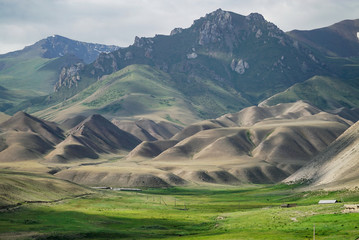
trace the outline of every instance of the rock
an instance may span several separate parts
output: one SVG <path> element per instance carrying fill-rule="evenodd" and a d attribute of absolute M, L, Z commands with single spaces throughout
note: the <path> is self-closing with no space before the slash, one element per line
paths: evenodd
<path fill-rule="evenodd" d="M 125 60 L 129 60 L 133 59 L 133 55 L 132 52 L 128 51 L 129 52 L 126 52 L 125 56 Z"/>
<path fill-rule="evenodd" d="M 233 29 L 231 13 L 219 9 L 211 14 L 207 14 L 205 18 L 206 19 L 201 28 L 199 34 L 199 42 L 197 42 L 201 45 L 205 45 L 211 43 L 215 43 L 221 41 L 221 36 L 223 36 L 222 32 L 230 31 Z"/>
<path fill-rule="evenodd" d="M 255 38 L 260 38 L 262 36 L 262 32 L 259 28 L 258 31 L 257 31 L 255 36 L 257 37 Z"/>
<path fill-rule="evenodd" d="M 193 59 L 197 58 L 198 55 L 194 52 L 193 53 L 187 54 L 187 59 Z"/>
<path fill-rule="evenodd" d="M 234 72 L 235 71 L 240 74 L 244 74 L 247 68 L 248 70 L 249 68 L 249 64 L 245 61 L 242 59 L 233 59 L 231 63 L 231 68 Z"/>
<path fill-rule="evenodd" d="M 73 86 L 77 86 L 79 81 L 81 80 L 79 73 L 84 67 L 84 64 L 82 63 L 78 63 L 67 67 L 63 67 L 60 73 L 58 82 L 55 84 L 54 88 L 54 92 L 57 92 L 60 88 L 65 87 L 70 88 Z"/>
<path fill-rule="evenodd" d="M 170 34 L 171 36 L 174 35 L 181 33 L 182 33 L 183 29 L 181 28 L 176 28 L 172 30 Z"/>

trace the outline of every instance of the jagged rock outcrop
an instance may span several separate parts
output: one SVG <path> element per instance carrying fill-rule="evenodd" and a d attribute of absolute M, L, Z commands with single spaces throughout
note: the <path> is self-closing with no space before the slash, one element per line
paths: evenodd
<path fill-rule="evenodd" d="M 218 10 L 210 14 L 206 15 L 207 20 L 203 23 L 200 29 L 199 34 L 199 39 L 198 41 L 199 45 L 205 45 L 211 43 L 216 43 L 222 40 L 223 34 L 224 32 L 233 30 L 232 19 L 232 18 L 231 14 L 220 9 L 218 9 Z"/>
<path fill-rule="evenodd" d="M 57 82 L 54 87 L 54 92 L 56 92 L 63 87 L 72 88 L 73 86 L 77 87 L 78 85 L 78 83 L 81 79 L 79 72 L 84 68 L 84 64 L 82 63 L 78 63 L 67 67 L 63 67 L 60 73 L 59 78 Z"/>
<path fill-rule="evenodd" d="M 246 69 L 249 69 L 249 64 L 245 61 L 242 59 L 233 59 L 231 63 L 231 69 L 236 72 L 240 74 L 244 74 L 245 73 Z"/>

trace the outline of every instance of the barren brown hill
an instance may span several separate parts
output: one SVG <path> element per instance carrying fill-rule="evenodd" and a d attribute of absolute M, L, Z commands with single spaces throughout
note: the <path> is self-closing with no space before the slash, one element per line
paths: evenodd
<path fill-rule="evenodd" d="M 349 128 L 339 137 L 323 151 L 312 159 L 312 161 L 302 168 L 286 179 L 285 182 L 293 182 L 310 181 L 312 187 L 327 188 L 331 189 L 336 188 L 350 188 L 359 187 L 359 173 L 357 170 L 359 166 L 359 121 Z"/>
<path fill-rule="evenodd" d="M 80 123 L 86 119 L 86 117 L 82 115 L 77 115 L 73 117 L 65 120 L 66 121 L 61 122 L 60 126 L 65 130 L 69 130 L 75 127 Z"/>
<path fill-rule="evenodd" d="M 0 162 L 8 162 L 21 161 L 35 159 L 41 159 L 43 154 L 53 149 L 54 145 L 43 139 L 42 137 L 35 133 L 29 132 L 22 132 L 10 131 L 5 133 L 1 134 L 0 138 L 1 138 L 2 145 L 0 153 Z"/>
<path fill-rule="evenodd" d="M 315 155 L 322 151 L 353 123 L 336 115 L 324 112 L 304 102 L 298 102 L 289 104 L 281 104 L 271 107 L 251 107 L 234 114 L 228 114 L 214 120 L 206 120 L 187 127 L 173 137 L 175 141 L 166 143 L 166 141 L 144 142 L 134 149 L 127 157 L 127 161 L 145 165 L 150 165 L 157 168 L 166 170 L 189 182 L 231 183 L 231 184 L 243 182 L 262 183 L 277 182 L 284 179 L 304 165 Z M 165 150 L 160 153 L 161 148 Z"/>
<path fill-rule="evenodd" d="M 157 140 L 155 141 L 145 141 L 140 144 L 134 149 L 132 150 L 128 156 L 128 158 L 142 159 L 143 158 L 153 158 L 157 156 L 164 151 L 171 147 L 172 147 L 178 143 L 178 141 L 174 140 Z"/>
<path fill-rule="evenodd" d="M 120 129 L 105 118 L 96 114 L 87 118 L 69 131 L 69 135 L 66 140 L 57 145 L 55 150 L 48 155 L 47 159 L 57 162 L 66 162 L 70 160 L 85 158 L 93 159 L 98 158 L 98 154 L 102 154 L 115 153 L 121 150 L 129 151 L 136 147 L 141 141 L 131 134 Z"/>
<path fill-rule="evenodd" d="M 299 101 L 294 103 L 290 103 L 278 104 L 274 106 L 254 106 L 246 108 L 242 110 L 237 113 L 229 114 L 217 118 L 218 121 L 229 124 L 233 124 L 239 126 L 251 126 L 255 124 L 264 120 L 271 119 L 297 119 L 301 117 L 307 116 L 311 116 L 320 112 L 321 110 L 303 101 Z"/>
<path fill-rule="evenodd" d="M 98 186 L 123 187 L 165 187 L 185 184 L 187 182 L 176 175 L 166 171 L 147 166 L 123 166 L 113 165 L 89 166 L 82 166 L 77 168 L 73 168 L 59 172 L 54 176 L 85 185 Z"/>
<path fill-rule="evenodd" d="M 82 122 L 77 126 L 70 131 L 70 134 L 77 136 L 82 138 L 87 145 L 97 152 L 102 153 L 114 152 L 120 149 L 127 150 L 131 150 L 138 145 L 141 141 L 137 138 L 131 134 L 120 129 L 113 124 L 105 118 L 100 115 L 96 114 L 89 117 Z"/>
<path fill-rule="evenodd" d="M 10 117 L 10 116 L 2 112 L 0 112 L 0 123 L 1 123 L 9 119 Z"/>
<path fill-rule="evenodd" d="M 343 107 L 343 108 L 336 109 L 336 110 L 332 112 L 332 113 L 340 116 L 353 122 L 357 122 L 359 119 L 359 108 L 350 109 L 346 108 Z"/>
<path fill-rule="evenodd" d="M 24 112 L 18 112 L 8 120 L 0 124 L 0 129 L 3 131 L 10 131 L 31 132 L 36 133 L 46 140 L 52 143 L 58 143 L 64 138 L 63 132 L 56 123 L 51 122 L 39 119 Z"/>
<path fill-rule="evenodd" d="M 117 120 L 115 119 L 111 121 L 119 128 L 123 130 L 132 134 L 138 138 L 143 141 L 149 141 L 169 139 L 183 128 L 172 123 L 162 121 L 158 122 L 148 119 L 142 119 L 137 120 L 133 121 L 125 120 Z"/>
<path fill-rule="evenodd" d="M 323 150 L 343 132 L 349 126 L 342 123 L 327 121 L 317 121 L 309 120 L 303 121 L 280 120 L 276 123 L 264 124 L 255 125 L 251 127 L 238 127 L 213 129 L 202 131 L 180 142 L 174 146 L 166 150 L 153 159 L 159 165 L 165 166 L 166 164 L 175 165 L 178 170 L 181 166 L 190 165 L 188 166 L 197 165 L 191 170 L 186 168 L 190 172 L 207 171 L 208 166 L 216 167 L 223 171 L 236 177 L 239 181 L 259 183 L 277 182 L 285 178 L 304 165 L 313 156 Z M 183 172 L 179 176 L 187 180 L 183 175 L 191 175 Z M 128 156 L 135 158 L 135 153 Z"/>
<path fill-rule="evenodd" d="M 210 129 L 226 127 L 230 127 L 251 126 L 259 122 L 271 120 L 286 119 L 297 119 L 301 117 L 312 116 L 321 112 L 318 108 L 314 107 L 307 103 L 302 101 L 299 101 L 294 103 L 279 104 L 274 106 L 254 106 L 246 108 L 236 113 L 232 113 L 224 115 L 216 119 L 206 120 L 188 126 L 184 129 L 171 138 L 174 140 L 181 141 L 201 131 Z"/>
<path fill-rule="evenodd" d="M 205 120 L 191 125 L 185 128 L 172 137 L 172 140 L 180 141 L 185 139 L 201 131 L 210 129 L 219 128 L 223 126 L 214 121 L 216 120 Z"/>
<path fill-rule="evenodd" d="M 45 158 L 51 161 L 49 162 L 65 163 L 70 161 L 87 158 L 88 159 L 97 159 L 99 156 L 95 151 L 88 146 L 86 144 L 81 138 L 77 136 L 69 135 L 64 141 L 57 145 L 55 149 L 49 153 Z"/>
<path fill-rule="evenodd" d="M 10 162 L 37 159 L 41 159 L 44 154 L 53 149 L 55 145 L 63 140 L 64 136 L 61 129 L 54 123 L 44 121 L 23 112 L 19 112 L 9 119 L 1 124 L 0 125 L 0 129 L 2 133 L 0 133 L 0 162 Z"/>

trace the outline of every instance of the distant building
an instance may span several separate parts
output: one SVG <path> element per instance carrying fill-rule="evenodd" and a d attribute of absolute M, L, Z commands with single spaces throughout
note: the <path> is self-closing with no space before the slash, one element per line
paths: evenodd
<path fill-rule="evenodd" d="M 321 200 L 317 203 L 320 204 L 332 204 L 337 203 L 340 201 L 336 200 Z"/>
<path fill-rule="evenodd" d="M 137 192 L 142 191 L 142 189 L 132 188 L 112 188 L 112 190 L 117 191 L 133 191 Z"/>

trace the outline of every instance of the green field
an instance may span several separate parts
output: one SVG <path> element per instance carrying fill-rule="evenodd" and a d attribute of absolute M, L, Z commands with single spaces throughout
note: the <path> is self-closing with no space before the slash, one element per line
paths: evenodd
<path fill-rule="evenodd" d="M 0 212 L 0 239 L 248 239 L 313 239 L 313 224 L 316 229 L 316 239 L 357 239 L 359 235 L 359 213 L 342 213 L 344 203 L 359 202 L 359 191 L 315 192 L 299 192 L 291 187 L 283 185 L 276 186 L 218 187 L 196 187 L 157 189 L 150 189 L 139 192 L 118 192 L 106 190 L 80 198 L 76 198 L 54 203 L 38 203 L 24 204 L 19 207 Z M 339 199 L 344 202 L 338 204 L 318 205 L 318 199 Z M 298 207 L 288 208 L 280 208 L 281 203 L 297 203 Z"/>

